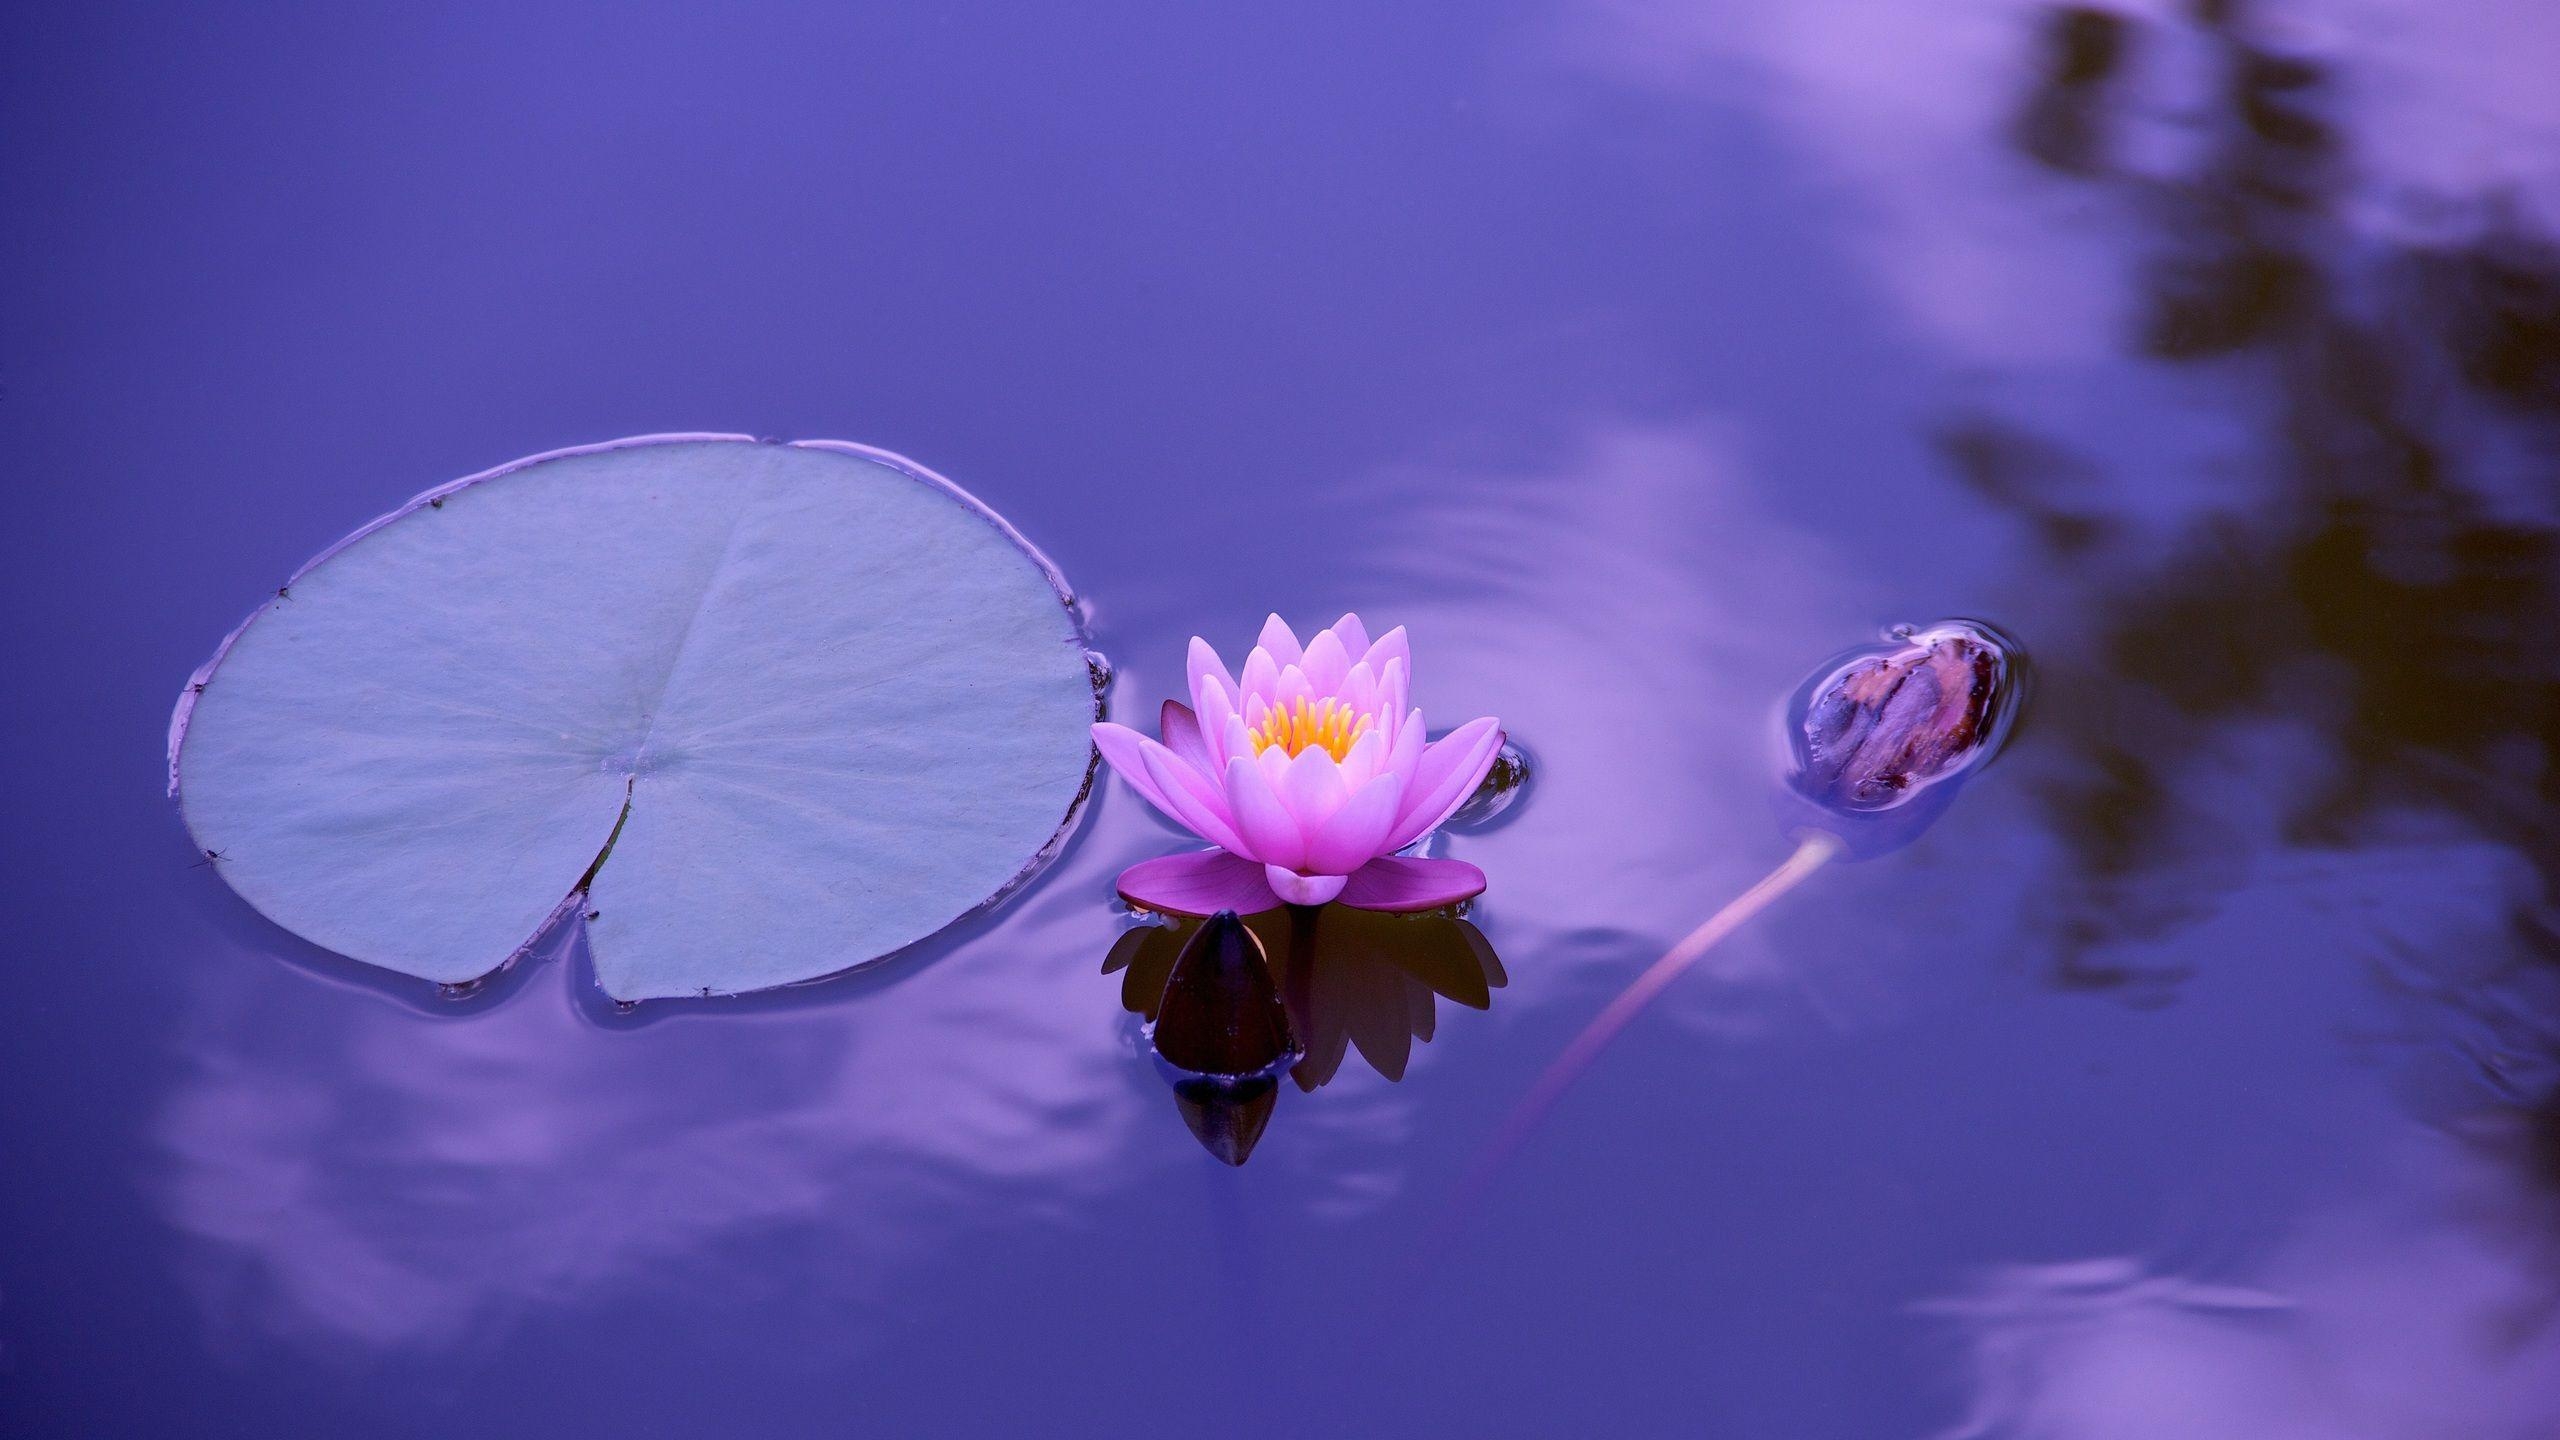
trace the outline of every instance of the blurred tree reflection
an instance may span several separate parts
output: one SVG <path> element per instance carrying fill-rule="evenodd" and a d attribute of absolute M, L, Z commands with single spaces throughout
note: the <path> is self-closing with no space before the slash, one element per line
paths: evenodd
<path fill-rule="evenodd" d="M 2372 945 L 2379 978 L 2445 1023 L 2470 1071 L 2457 1102 L 2393 1206 L 2303 1229 L 2270 1265 L 2286 1324 L 2261 1324 L 2273 1295 L 2191 1281 L 2128 1257 L 2002 1268 L 1939 1310 L 1969 1335 L 1974 1410 L 1949 1435 L 2551 1433 L 2550 1357 L 2560 1353 L 2560 1248 L 2548 1220 L 2560 1164 L 2560 537 L 2560 248 L 2504 196 L 2455 197 L 2405 231 L 2354 188 L 2355 160 L 2331 67 L 2280 48 L 2240 0 L 2200 0 L 2181 18 L 2141 22 L 2076 5 L 2046 12 L 2035 44 L 2042 59 L 2008 135 L 2016 150 L 2065 181 L 2111 189 L 2146 227 L 2128 347 L 2135 359 L 2211 373 L 2253 423 L 2235 490 L 2161 542 L 2134 496 L 2109 496 L 2100 465 L 2016 424 L 1976 414 L 1941 429 L 1941 452 L 1975 492 L 2019 521 L 2077 613 L 2036 632 L 2044 804 L 2071 863 L 2056 893 L 2056 984 L 2164 1000 L 2181 976 L 2110 961 L 2136 941 L 2190 922 L 2247 879 L 2252 803 L 2272 806 L 2276 838 L 2307 851 L 2489 843 L 2530 874 L 2496 883 L 2499 931 L 2484 944 Z M 2127 56 L 2201 52 L 2213 71 L 2189 151 L 2168 170 L 2135 168 L 2114 145 L 2136 103 Z M 2227 768 L 2270 731 L 2302 739 L 2276 774 Z M 2378 923 L 2426 901 L 2415 875 L 2373 900 Z"/>
<path fill-rule="evenodd" d="M 2188 526 L 2169 549 L 2137 543 L 2085 460 L 2012 424 L 1972 415 L 1941 429 L 1941 450 L 1973 490 L 2020 520 L 2051 564 L 2081 578 L 2086 623 L 2032 639 L 2052 681 L 2038 719 L 2076 766 L 2041 792 L 2075 863 L 2062 903 L 2059 984 L 2160 997 L 2176 977 L 2105 963 L 2102 951 L 2188 921 L 2240 878 L 2239 839 L 2172 778 L 2207 739 L 2240 721 L 2293 720 L 2334 747 L 2308 782 L 2281 795 L 2283 838 L 2305 846 L 2345 845 L 2412 809 L 2449 817 L 2529 861 L 2539 884 L 2511 909 L 2505 972 L 2560 965 L 2553 899 L 2560 876 L 2560 547 L 2549 524 L 2560 432 L 2560 249 L 2493 196 L 2470 206 L 2458 239 L 2387 235 L 2344 202 L 2351 166 L 2326 65 L 2278 49 L 2232 0 L 2195 5 L 2183 19 L 2216 71 L 2194 147 L 2177 169 L 2138 173 L 2112 159 L 2108 140 L 2126 111 L 2125 56 L 2153 42 L 2131 19 L 2076 5 L 2047 12 L 2038 44 L 2043 58 L 2009 137 L 2022 154 L 2064 177 L 2120 191 L 2149 228 L 2131 349 L 2164 365 L 2214 365 L 2263 422 L 2245 497 Z M 2546 1007 L 2502 1006 L 2500 1051 L 2560 1058 L 2560 1031 Z M 2493 1072 L 2493 1081 L 2538 1095 L 2550 1079 Z"/>

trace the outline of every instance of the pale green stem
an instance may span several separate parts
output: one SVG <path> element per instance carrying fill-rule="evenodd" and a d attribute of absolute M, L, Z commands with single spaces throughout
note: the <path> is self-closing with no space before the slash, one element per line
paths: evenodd
<path fill-rule="evenodd" d="M 1462 1214 L 1563 1095 L 1622 1031 L 1719 942 L 1840 853 L 1843 842 L 1824 831 L 1809 832 L 1788 859 L 1689 933 L 1612 1000 L 1544 1071 L 1535 1085 L 1513 1111 L 1460 1192 L 1456 1208 Z"/>

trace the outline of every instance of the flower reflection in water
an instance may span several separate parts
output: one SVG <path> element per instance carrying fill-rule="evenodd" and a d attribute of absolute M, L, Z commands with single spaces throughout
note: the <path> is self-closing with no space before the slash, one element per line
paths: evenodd
<path fill-rule="evenodd" d="M 1403 1079 L 1414 1045 L 1433 1039 L 1440 1000 L 1483 1011 L 1508 980 L 1491 945 L 1473 924 L 1448 912 L 1402 915 L 1333 906 L 1277 908 L 1247 917 L 1175 918 L 1131 928 L 1112 947 L 1102 969 L 1122 976 L 1122 1005 L 1149 1022 L 1154 1045 L 1187 1123 L 1214 1155 L 1239 1166 L 1249 1156 L 1275 1106 L 1281 1072 L 1309 1093 L 1335 1080 L 1352 1049 L 1389 1082 Z"/>

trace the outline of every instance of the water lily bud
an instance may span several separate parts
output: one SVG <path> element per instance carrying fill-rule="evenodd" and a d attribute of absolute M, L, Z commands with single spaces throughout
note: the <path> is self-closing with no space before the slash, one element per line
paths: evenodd
<path fill-rule="evenodd" d="M 2015 708 L 2018 674 L 2011 643 L 1986 626 L 1952 620 L 1907 633 L 1893 648 L 1854 657 L 1817 678 L 1803 694 L 1795 727 L 1796 789 L 1831 811 L 1863 815 L 1903 808 L 1923 793 L 1976 767 L 1996 750 Z"/>

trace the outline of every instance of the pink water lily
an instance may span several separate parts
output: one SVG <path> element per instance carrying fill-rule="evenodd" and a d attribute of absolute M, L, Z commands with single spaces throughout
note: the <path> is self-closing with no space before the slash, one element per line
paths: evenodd
<path fill-rule="evenodd" d="M 1192 639 L 1187 663 L 1192 705 L 1164 702 L 1159 742 L 1117 723 L 1094 726 L 1096 744 L 1109 764 L 1160 811 L 1219 848 L 1142 862 L 1120 875 L 1117 888 L 1133 905 L 1176 914 L 1253 913 L 1286 903 L 1318 905 L 1333 901 L 1371 910 L 1420 912 L 1481 894 L 1484 874 L 1465 862 L 1396 855 L 1445 821 L 1483 782 L 1505 737 L 1494 718 L 1475 719 L 1436 742 L 1428 742 L 1421 711 L 1408 708 L 1411 654 L 1401 626 L 1372 643 L 1357 616 L 1348 614 L 1303 645 L 1278 615 L 1270 616 L 1238 679 L 1204 639 Z"/>

